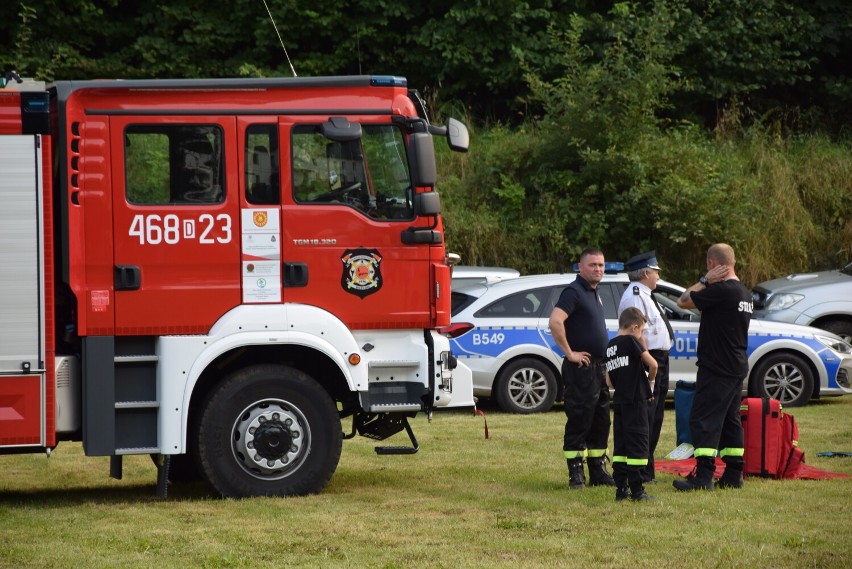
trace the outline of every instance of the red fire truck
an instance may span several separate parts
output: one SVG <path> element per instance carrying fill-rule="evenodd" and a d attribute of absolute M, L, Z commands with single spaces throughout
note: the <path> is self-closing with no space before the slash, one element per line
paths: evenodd
<path fill-rule="evenodd" d="M 450 256 L 445 249 L 432 136 L 445 137 L 453 151 L 468 149 L 467 127 L 451 118 L 443 128 L 429 123 L 421 98 L 398 76 L 371 76 L 261 79 L 58 81 L 49 85 L 22 79 L 10 71 L 0 89 L 0 453 L 50 453 L 61 440 L 81 441 L 86 456 L 110 456 L 110 476 L 121 478 L 123 455 L 150 454 L 158 470 L 158 491 L 165 496 L 168 480 L 203 478 L 224 496 L 297 495 L 321 491 L 337 468 L 343 439 L 359 435 L 381 440 L 405 430 L 411 445 L 376 448 L 384 454 L 413 453 L 419 447 L 407 420 L 419 412 L 473 405 L 470 370 L 456 363 L 446 338 L 436 330 L 450 323 Z"/>

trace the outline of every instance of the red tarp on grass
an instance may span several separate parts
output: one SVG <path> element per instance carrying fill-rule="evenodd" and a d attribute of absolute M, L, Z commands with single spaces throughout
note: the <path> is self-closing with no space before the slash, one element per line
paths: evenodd
<path fill-rule="evenodd" d="M 671 474 L 682 476 L 688 475 L 696 467 L 696 460 L 693 458 L 680 460 L 655 460 L 655 470 Z M 844 473 L 836 473 L 817 468 L 803 463 L 799 472 L 797 478 L 803 479 L 820 480 L 838 478 L 850 478 L 850 476 Z M 722 475 L 726 464 L 718 457 L 716 459 L 716 466 L 715 477 L 718 478 Z"/>

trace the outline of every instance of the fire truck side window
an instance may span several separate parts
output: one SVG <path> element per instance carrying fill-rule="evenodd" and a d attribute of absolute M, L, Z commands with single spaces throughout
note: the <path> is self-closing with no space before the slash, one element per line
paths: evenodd
<path fill-rule="evenodd" d="M 280 190 L 278 137 L 276 125 L 268 124 L 250 125 L 246 130 L 246 155 L 245 159 L 246 169 L 246 199 L 250 204 L 280 204 Z"/>
<path fill-rule="evenodd" d="M 340 142 L 328 140 L 312 125 L 299 125 L 293 129 L 292 152 L 293 192 L 296 203 L 315 204 L 348 205 L 376 219 L 393 220 L 409 220 L 413 218 L 412 187 L 409 174 L 405 143 L 401 130 L 393 125 L 362 125 L 362 136 L 359 140 Z"/>
<path fill-rule="evenodd" d="M 125 131 L 125 153 L 126 195 L 128 202 L 136 204 L 180 204 L 221 203 L 224 199 L 224 172 L 223 135 L 220 127 L 213 125 L 130 125 Z"/>

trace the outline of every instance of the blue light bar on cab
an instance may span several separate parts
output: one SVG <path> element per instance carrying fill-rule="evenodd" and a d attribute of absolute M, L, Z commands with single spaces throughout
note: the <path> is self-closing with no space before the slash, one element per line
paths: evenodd
<path fill-rule="evenodd" d="M 371 76 L 370 83 L 371 81 L 371 86 L 390 87 L 407 87 L 407 80 L 405 77 L 393 76 L 383 76 Z"/>

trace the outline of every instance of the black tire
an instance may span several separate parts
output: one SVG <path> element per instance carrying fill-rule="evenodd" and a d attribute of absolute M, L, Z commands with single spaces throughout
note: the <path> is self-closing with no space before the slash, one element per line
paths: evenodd
<path fill-rule="evenodd" d="M 821 323 L 818 327 L 835 334 L 839 336 L 849 343 L 852 343 L 852 321 L 836 320 L 829 320 Z"/>
<path fill-rule="evenodd" d="M 287 366 L 262 364 L 240 370 L 232 374 L 211 392 L 205 401 L 197 425 L 197 454 L 203 475 L 220 494 L 227 497 L 272 496 L 290 496 L 317 493 L 325 487 L 336 469 L 342 449 L 342 430 L 335 404 L 325 390 L 303 372 Z"/>
<path fill-rule="evenodd" d="M 492 388 L 492 395 L 500 408 L 507 412 L 519 414 L 528 414 L 548 411 L 552 406 L 556 397 L 557 385 L 555 375 L 549 366 L 540 360 L 529 358 L 522 358 L 511 362 L 499 373 Z"/>
<path fill-rule="evenodd" d="M 808 364 L 799 356 L 789 353 L 779 353 L 767 357 L 759 363 L 752 373 L 750 392 L 752 396 L 778 399 L 784 407 L 795 407 L 807 405 L 813 393 L 814 379 L 812 371 Z"/>

